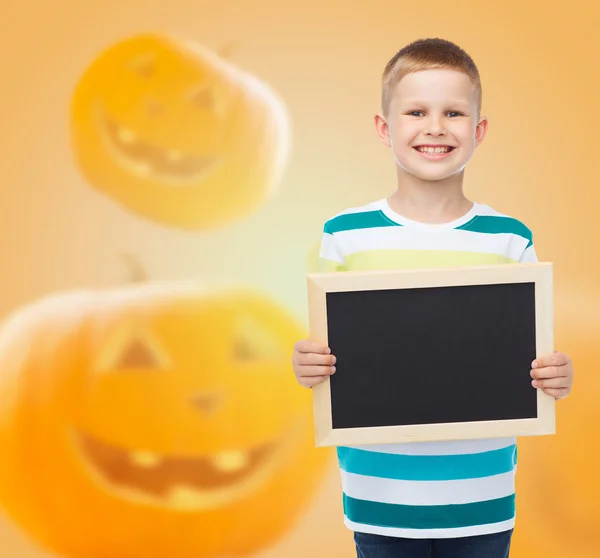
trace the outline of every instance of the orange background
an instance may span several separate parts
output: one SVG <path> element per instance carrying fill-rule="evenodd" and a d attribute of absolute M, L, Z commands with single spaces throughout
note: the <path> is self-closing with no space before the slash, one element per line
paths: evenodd
<path fill-rule="evenodd" d="M 566 3 L 510 0 L 500 3 L 457 1 L 347 3 L 339 0 L 290 2 L 226 0 L 222 2 L 110 0 L 95 4 L 69 0 L 26 0 L 3 9 L 0 25 L 2 88 L 0 145 L 3 177 L 0 193 L 1 316 L 42 295 L 81 287 L 118 285 L 128 278 L 120 254 L 136 253 L 152 279 L 197 278 L 211 283 L 242 282 L 266 291 L 306 323 L 305 267 L 307 254 L 320 237 L 323 222 L 337 211 L 391 194 L 395 187 L 393 159 L 375 138 L 372 118 L 379 105 L 379 78 L 384 65 L 399 47 L 417 38 L 439 36 L 456 42 L 471 54 L 479 68 L 483 85 L 483 112 L 489 119 L 489 134 L 466 169 L 466 195 L 522 220 L 533 230 L 539 260 L 555 263 L 556 348 L 573 356 L 577 377 L 573 396 L 558 403 L 558 437 L 521 440 L 517 528 L 514 557 L 597 556 L 600 540 L 597 530 L 600 512 L 590 501 L 599 497 L 597 441 L 600 412 L 595 407 L 600 387 L 594 379 L 594 348 L 600 328 L 600 260 L 596 257 L 600 203 L 596 163 L 600 117 L 598 100 L 600 44 L 597 37 L 600 9 L 592 0 Z M 232 44 L 231 62 L 263 79 L 283 98 L 290 116 L 293 144 L 287 171 L 276 193 L 256 211 L 228 227 L 208 232 L 185 232 L 158 225 L 131 214 L 87 185 L 74 165 L 69 140 L 69 107 L 76 82 L 91 61 L 113 42 L 149 30 L 193 40 L 217 51 Z M 353 551 L 351 535 L 342 524 L 338 471 L 333 464 L 310 510 L 291 533 L 258 556 L 351 556 Z M 47 556 L 10 523 L 0 518 L 0 551 L 10 558 L 40 558 Z"/>

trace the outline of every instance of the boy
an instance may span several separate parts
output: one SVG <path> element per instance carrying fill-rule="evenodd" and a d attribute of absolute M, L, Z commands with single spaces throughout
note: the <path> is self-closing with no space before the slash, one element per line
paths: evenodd
<path fill-rule="evenodd" d="M 481 88 L 478 70 L 469 55 L 451 41 L 425 38 L 405 46 L 388 63 L 383 74 L 382 112 L 375 117 L 376 134 L 385 146 L 390 147 L 397 167 L 397 191 L 388 198 L 339 213 L 325 223 L 320 255 L 323 271 L 335 271 L 491 264 L 537 261 L 531 231 L 519 221 L 498 212 L 486 205 L 468 200 L 463 193 L 464 167 L 486 135 L 488 121 L 480 116 Z M 338 447 L 343 489 L 344 523 L 353 531 L 358 558 L 485 558 L 508 558 L 515 517 L 515 494 L 516 438 Z M 540 388 L 559 400 L 570 393 L 574 372 L 568 355 L 556 352 L 539 358 L 531 364 L 532 388 Z M 295 374 L 301 386 L 312 387 L 334 372 L 336 359 L 329 348 L 304 340 L 295 344 L 293 360 Z M 357 470 L 357 464 L 369 459 L 373 476 Z"/>

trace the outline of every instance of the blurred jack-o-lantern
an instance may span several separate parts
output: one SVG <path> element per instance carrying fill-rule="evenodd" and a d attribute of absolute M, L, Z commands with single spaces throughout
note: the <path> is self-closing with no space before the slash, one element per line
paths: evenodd
<path fill-rule="evenodd" d="M 189 229 L 206 229 L 220 226 L 247 215 L 262 203 L 280 180 L 289 152 L 289 126 L 285 106 L 267 86 L 255 77 L 243 72 L 202 46 L 157 35 L 143 35 L 123 40 L 104 51 L 85 71 L 74 92 L 71 119 L 72 144 L 77 164 L 83 175 L 92 185 L 133 212 L 163 224 Z"/>
<path fill-rule="evenodd" d="M 47 299 L 15 312 L 0 332 L 0 503 L 17 524 L 44 548 L 72 558 L 103 558 L 122 555 L 131 558 L 191 558 L 245 554 L 270 545 L 293 525 L 309 502 L 331 454 L 314 447 L 310 391 L 298 387 L 291 369 L 291 346 L 305 333 L 277 303 L 249 290 L 202 291 L 192 284 L 151 283 L 101 292 L 72 293 Z"/>
<path fill-rule="evenodd" d="M 572 392 L 567 398 L 556 402 L 556 436 L 519 438 L 519 461 L 517 477 L 517 526 L 510 557 L 519 558 L 596 558 L 600 553 L 600 506 L 600 484 L 599 480 L 600 456 L 598 449 L 600 438 L 600 377 L 598 373 L 598 341 L 600 337 L 600 301 L 591 293 L 579 300 L 575 295 L 565 296 L 568 311 L 557 313 L 556 330 L 556 348 L 567 353 L 572 359 L 575 374 Z"/>

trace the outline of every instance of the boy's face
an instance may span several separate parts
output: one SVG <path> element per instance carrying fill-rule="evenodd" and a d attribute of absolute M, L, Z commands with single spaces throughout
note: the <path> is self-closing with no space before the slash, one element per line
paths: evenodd
<path fill-rule="evenodd" d="M 435 181 L 444 179 L 462 171 L 473 154 L 476 147 L 482 142 L 487 130 L 487 121 L 485 117 L 477 118 L 478 105 L 474 88 L 468 76 L 461 72 L 445 69 L 432 69 L 406 75 L 400 80 L 391 98 L 387 119 L 380 115 L 376 117 L 377 133 L 384 144 L 392 148 L 397 165 L 408 173 L 424 180 Z M 447 153 L 439 153 L 440 149 L 435 149 L 436 153 L 423 153 L 423 146 L 450 146 Z"/>

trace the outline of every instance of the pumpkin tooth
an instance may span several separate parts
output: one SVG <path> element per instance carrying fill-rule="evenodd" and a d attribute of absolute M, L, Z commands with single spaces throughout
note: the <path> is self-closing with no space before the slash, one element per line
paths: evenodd
<path fill-rule="evenodd" d="M 198 491 L 187 487 L 178 485 L 168 491 L 167 498 L 169 505 L 182 509 L 192 509 L 197 506 L 201 496 Z"/>
<path fill-rule="evenodd" d="M 173 150 L 169 150 L 167 153 L 167 157 L 169 161 L 175 162 L 179 161 L 183 159 L 183 154 L 179 151 Z"/>
<path fill-rule="evenodd" d="M 137 451 L 129 453 L 129 458 L 132 463 L 137 466 L 141 468 L 153 468 L 158 466 L 162 463 L 162 459 L 159 455 L 149 452 L 140 451 Z"/>
<path fill-rule="evenodd" d="M 117 131 L 117 135 L 120 141 L 121 141 L 125 144 L 132 144 L 136 141 L 137 137 L 135 133 L 131 130 L 127 128 L 123 127 L 119 127 Z"/>
<path fill-rule="evenodd" d="M 248 466 L 249 461 L 249 457 L 247 453 L 239 450 L 230 451 L 220 452 L 212 457 L 212 461 L 215 467 L 223 471 L 232 472 L 240 470 Z"/>

